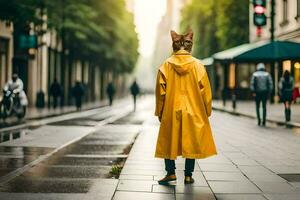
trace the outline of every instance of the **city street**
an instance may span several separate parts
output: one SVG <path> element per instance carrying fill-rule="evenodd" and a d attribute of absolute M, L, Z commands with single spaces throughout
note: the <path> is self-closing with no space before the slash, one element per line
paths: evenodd
<path fill-rule="evenodd" d="M 253 200 L 300 200 L 300 1 L 250 0 L 93 0 L 36 0 L 14 1 L 0 0 L 0 200 Z"/>
<path fill-rule="evenodd" d="M 219 155 L 207 159 L 197 160 L 194 174 L 195 184 L 188 186 L 183 184 L 183 175 L 184 161 L 181 157 L 177 159 L 177 182 L 169 186 L 162 186 L 157 184 L 157 180 L 165 175 L 163 160 L 154 158 L 154 152 L 159 124 L 157 119 L 153 116 L 154 108 L 154 96 L 147 96 L 139 99 L 136 113 L 132 112 L 131 99 L 120 100 L 112 108 L 108 107 L 72 114 L 62 115 L 60 119 L 48 118 L 33 128 L 25 129 L 22 137 L 8 142 L 1 143 L 0 165 L 0 199 L 114 199 L 118 200 L 137 199 L 226 199 L 241 199 L 298 200 L 300 193 L 300 128 L 289 129 L 270 123 L 264 128 L 256 126 L 256 120 L 214 111 L 211 118 L 211 123 Z M 113 166 L 124 165 L 119 178 L 111 172 Z"/>

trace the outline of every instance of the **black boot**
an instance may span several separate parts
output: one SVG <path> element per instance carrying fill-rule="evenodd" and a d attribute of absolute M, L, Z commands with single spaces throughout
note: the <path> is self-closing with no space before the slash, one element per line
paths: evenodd
<path fill-rule="evenodd" d="M 285 108 L 285 120 L 287 123 L 288 119 L 288 110 L 289 109 Z"/>
<path fill-rule="evenodd" d="M 291 119 L 291 109 L 289 109 L 291 108 L 287 109 L 287 113 L 286 120 L 288 123 Z"/>

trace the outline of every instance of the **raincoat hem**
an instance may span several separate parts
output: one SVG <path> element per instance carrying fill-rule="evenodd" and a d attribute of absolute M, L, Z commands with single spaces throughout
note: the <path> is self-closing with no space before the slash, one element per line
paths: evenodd
<path fill-rule="evenodd" d="M 179 154 L 175 157 L 172 157 L 168 155 L 158 154 L 156 152 L 155 156 L 156 158 L 160 158 L 167 159 L 176 160 L 178 156 L 179 158 L 180 156 L 184 158 L 193 159 L 202 159 L 207 158 L 212 156 L 217 155 L 217 152 L 213 152 L 215 153 L 205 154 Z"/>

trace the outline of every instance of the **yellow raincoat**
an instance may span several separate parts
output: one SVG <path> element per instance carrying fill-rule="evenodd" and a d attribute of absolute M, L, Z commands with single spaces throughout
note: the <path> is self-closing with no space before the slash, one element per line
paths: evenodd
<path fill-rule="evenodd" d="M 161 123 L 157 143 L 155 157 L 175 160 L 180 155 L 185 158 L 196 159 L 203 158 L 217 154 L 212 134 L 210 124 L 208 118 L 211 114 L 212 109 L 211 105 L 212 101 L 212 95 L 209 80 L 204 66 L 188 52 L 184 50 L 179 50 L 166 60 L 164 64 L 158 69 L 156 88 L 156 106 L 155 115 L 161 119 Z"/>

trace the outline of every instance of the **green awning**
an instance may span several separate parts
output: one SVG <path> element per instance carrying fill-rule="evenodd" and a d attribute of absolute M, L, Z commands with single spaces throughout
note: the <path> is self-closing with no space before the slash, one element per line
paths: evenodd
<path fill-rule="evenodd" d="M 300 59 L 300 43 L 293 42 L 289 41 L 275 41 L 273 42 L 268 42 L 268 43 L 258 47 L 243 52 L 237 55 L 233 58 L 233 61 L 238 62 L 265 62 L 276 61 L 291 60 L 295 60 Z"/>
<path fill-rule="evenodd" d="M 228 49 L 217 53 L 212 56 L 215 61 L 222 61 L 220 62 L 232 61 L 238 56 L 244 53 L 262 46 L 263 45 L 264 45 L 268 42 L 262 41 L 264 42 L 250 43 L 244 44 Z"/>
<path fill-rule="evenodd" d="M 211 57 L 207 57 L 209 58 L 201 59 L 201 63 L 206 66 L 212 66 L 214 61 L 215 60 Z"/>
<path fill-rule="evenodd" d="M 276 61 L 291 60 L 295 60 L 300 59 L 300 43 L 293 42 L 289 41 L 276 41 L 272 42 L 268 41 L 261 41 L 261 42 L 245 44 L 219 52 L 213 55 L 213 60 L 221 62 L 241 62 L 239 63 L 246 62 L 267 62 Z"/>

